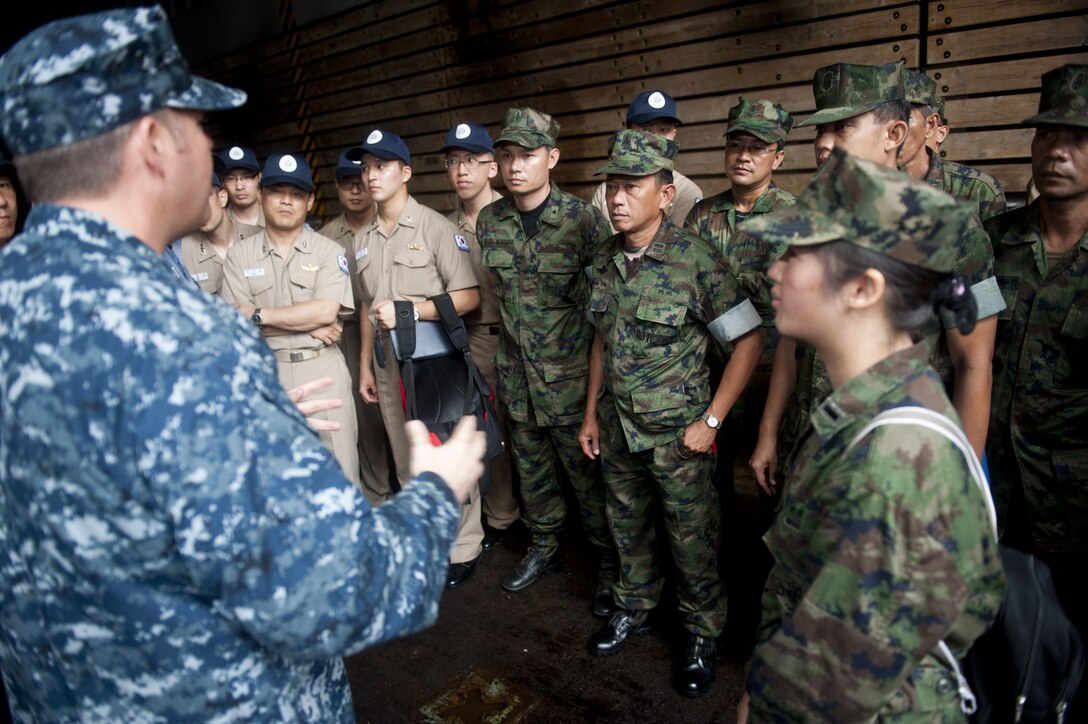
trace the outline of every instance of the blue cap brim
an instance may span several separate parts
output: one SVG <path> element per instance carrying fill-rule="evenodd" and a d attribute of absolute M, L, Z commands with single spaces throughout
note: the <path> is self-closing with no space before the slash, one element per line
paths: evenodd
<path fill-rule="evenodd" d="M 262 176 L 260 184 L 262 188 L 268 187 L 280 184 L 285 184 L 292 185 L 303 190 L 307 193 L 313 193 L 313 187 L 312 183 L 308 184 L 295 177 L 286 175 L 275 175 L 271 176 Z"/>
<path fill-rule="evenodd" d="M 182 110 L 201 110 L 206 111 L 227 110 L 240 107 L 246 102 L 247 96 L 246 92 L 197 76 L 192 76 L 192 85 L 187 90 L 165 102 L 166 107 Z"/>

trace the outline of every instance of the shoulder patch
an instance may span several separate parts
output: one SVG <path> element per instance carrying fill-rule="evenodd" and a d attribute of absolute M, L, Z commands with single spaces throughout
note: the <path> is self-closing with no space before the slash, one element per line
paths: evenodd
<path fill-rule="evenodd" d="M 340 269 L 343 273 L 348 274 L 349 272 L 348 262 L 346 256 L 343 254 L 338 254 L 337 257 L 338 265 Z"/>
<path fill-rule="evenodd" d="M 461 234 L 455 234 L 453 237 L 458 249 L 463 252 L 469 252 L 470 248 L 465 236 Z"/>

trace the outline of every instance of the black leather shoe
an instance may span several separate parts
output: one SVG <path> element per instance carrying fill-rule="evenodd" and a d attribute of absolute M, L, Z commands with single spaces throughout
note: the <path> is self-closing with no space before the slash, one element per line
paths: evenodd
<path fill-rule="evenodd" d="M 706 693 L 714 683 L 716 675 L 716 640 L 691 633 L 688 638 L 683 657 L 678 663 L 675 673 L 675 687 L 681 695 L 691 698 L 698 697 Z"/>
<path fill-rule="evenodd" d="M 615 603 L 613 595 L 611 582 L 599 582 L 593 600 L 592 613 L 595 617 L 602 618 L 609 618 L 619 610 Z"/>
<path fill-rule="evenodd" d="M 629 637 L 648 633 L 649 627 L 644 623 L 647 616 L 645 611 L 630 611 L 622 609 L 614 614 L 605 627 L 591 635 L 587 642 L 587 647 L 590 654 L 596 656 L 606 656 L 616 653 L 622 648 Z"/>
<path fill-rule="evenodd" d="M 507 533 L 507 529 L 500 529 L 494 528 L 485 523 L 484 526 L 485 534 L 482 543 L 482 547 L 484 551 L 489 551 L 499 545 Z"/>
<path fill-rule="evenodd" d="M 503 580 L 502 587 L 509 592 L 518 592 L 528 587 L 542 575 L 559 569 L 562 562 L 562 553 L 557 547 L 552 551 L 548 550 L 549 546 L 535 544 L 530 546 L 525 557 Z"/>
<path fill-rule="evenodd" d="M 445 587 L 449 589 L 455 588 L 460 586 L 469 580 L 473 575 L 479 561 L 479 556 L 469 561 L 461 563 L 450 563 L 448 570 L 447 579 Z"/>

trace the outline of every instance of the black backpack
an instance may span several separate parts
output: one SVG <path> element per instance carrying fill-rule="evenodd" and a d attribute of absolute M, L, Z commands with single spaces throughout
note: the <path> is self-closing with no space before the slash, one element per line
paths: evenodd
<path fill-rule="evenodd" d="M 1084 645 L 1079 633 L 1058 602 L 1049 567 L 1035 556 L 1000 544 L 999 549 L 1008 584 L 1004 602 L 993 625 L 973 643 L 964 660 L 963 672 L 945 643 L 940 641 L 939 650 L 957 678 L 962 710 L 973 724 L 998 724 L 1017 722 L 1061 723 L 1066 720 L 1068 706 L 1081 681 L 1084 665 Z M 851 443 L 850 448 L 877 427 L 889 424 L 916 424 L 937 431 L 956 445 L 967 459 L 973 478 L 989 509 L 995 541 L 997 537 L 996 516 L 991 495 L 978 459 L 962 431 L 943 415 L 921 407 L 907 406 L 884 411 L 873 418 Z"/>

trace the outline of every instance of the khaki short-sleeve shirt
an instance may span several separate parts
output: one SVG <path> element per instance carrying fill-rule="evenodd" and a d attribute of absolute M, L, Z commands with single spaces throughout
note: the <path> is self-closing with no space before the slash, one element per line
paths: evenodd
<path fill-rule="evenodd" d="M 347 259 L 339 244 L 304 227 L 292 244 L 285 259 L 273 249 L 266 231 L 235 244 L 228 252 L 224 266 L 225 277 L 221 295 L 226 302 L 271 308 L 289 306 L 317 299 L 333 300 L 339 303 L 341 314 L 349 314 L 354 308 Z M 307 333 L 265 337 L 267 342 L 273 350 L 287 349 L 296 350 L 322 347 L 323 343 Z"/>
<path fill-rule="evenodd" d="M 181 242 L 181 261 L 191 277 L 202 289 L 214 295 L 220 295 L 224 277 L 224 257 L 220 257 L 206 232 L 197 231 L 184 237 Z M 259 227 L 227 219 L 233 226 L 233 244 L 256 235 L 263 230 Z"/>
<path fill-rule="evenodd" d="M 478 241 L 475 227 L 459 208 L 447 217 L 456 227 L 459 234 L 463 235 L 470 247 L 474 273 L 480 288 L 480 306 L 463 316 L 466 326 L 488 325 L 486 326 L 498 325 L 500 320 L 498 300 L 482 266 L 482 252 Z M 503 197 L 498 192 L 492 191 L 492 202 Z"/>
<path fill-rule="evenodd" d="M 385 300 L 421 302 L 439 294 L 476 287 L 480 285 L 474 273 L 471 249 L 466 238 L 446 218 L 409 197 L 391 234 L 387 237 L 382 230 L 377 215 L 356 242 L 355 253 L 356 276 L 355 283 L 357 295 L 361 302 L 368 304 Z"/>

